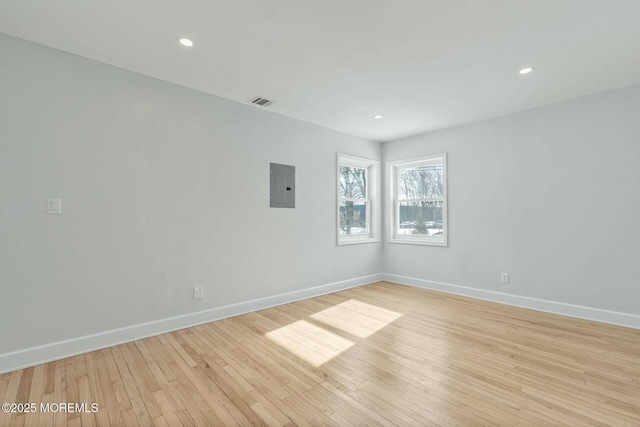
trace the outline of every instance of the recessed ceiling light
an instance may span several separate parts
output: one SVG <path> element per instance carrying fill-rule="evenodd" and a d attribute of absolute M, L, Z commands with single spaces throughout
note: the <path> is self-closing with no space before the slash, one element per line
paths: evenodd
<path fill-rule="evenodd" d="M 524 67 L 526 68 L 522 68 L 519 72 L 521 74 L 527 74 L 531 73 L 534 69 L 533 67 Z"/>
<path fill-rule="evenodd" d="M 180 37 L 176 40 L 183 46 L 188 47 L 192 47 L 194 43 L 193 42 L 192 40 L 185 37 Z"/>
<path fill-rule="evenodd" d="M 382 118 L 382 115 L 374 115 L 374 119 L 378 120 Z"/>

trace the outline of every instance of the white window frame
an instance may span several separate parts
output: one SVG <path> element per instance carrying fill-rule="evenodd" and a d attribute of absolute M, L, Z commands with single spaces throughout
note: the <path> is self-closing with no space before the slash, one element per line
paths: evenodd
<path fill-rule="evenodd" d="M 379 191 L 380 174 L 378 161 L 354 156 L 341 153 L 337 153 L 337 158 L 335 175 L 336 183 L 336 236 L 337 245 L 347 245 L 379 242 L 379 217 L 380 217 L 378 197 Z M 363 168 L 367 170 L 367 180 L 366 199 L 354 199 L 350 201 L 366 201 L 366 215 L 369 232 L 368 234 L 344 235 L 340 233 L 340 202 L 348 199 L 340 198 L 340 185 L 339 180 L 340 166 L 346 166 L 358 168 Z"/>
<path fill-rule="evenodd" d="M 448 204 L 447 200 L 448 196 L 447 177 L 447 153 L 443 152 L 420 157 L 395 161 L 387 163 L 389 176 L 388 229 L 389 233 L 388 238 L 389 243 L 441 246 L 448 246 Z M 437 164 L 443 164 L 443 232 L 442 236 L 412 235 L 404 235 L 396 233 L 399 226 L 399 209 L 400 201 L 398 198 L 399 193 L 398 182 L 399 170 Z"/>

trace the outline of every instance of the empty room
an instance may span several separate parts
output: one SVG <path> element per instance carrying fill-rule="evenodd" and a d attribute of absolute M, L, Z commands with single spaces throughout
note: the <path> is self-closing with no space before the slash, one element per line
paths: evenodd
<path fill-rule="evenodd" d="M 202 1 L 4 0 L 0 8 L 0 426 L 640 426 L 640 2 L 636 0 L 218 0 Z"/>

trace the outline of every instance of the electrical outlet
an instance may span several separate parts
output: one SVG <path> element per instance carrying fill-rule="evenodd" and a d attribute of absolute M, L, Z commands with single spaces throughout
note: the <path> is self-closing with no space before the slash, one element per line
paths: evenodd
<path fill-rule="evenodd" d="M 507 273 L 502 273 L 501 275 L 501 279 L 502 283 L 509 283 L 509 274 Z"/>
<path fill-rule="evenodd" d="M 46 213 L 49 215 L 61 215 L 61 198 L 47 198 L 46 201 Z"/>
<path fill-rule="evenodd" d="M 201 286 L 197 286 L 193 288 L 193 298 L 196 299 L 202 299 L 203 295 L 203 287 Z"/>

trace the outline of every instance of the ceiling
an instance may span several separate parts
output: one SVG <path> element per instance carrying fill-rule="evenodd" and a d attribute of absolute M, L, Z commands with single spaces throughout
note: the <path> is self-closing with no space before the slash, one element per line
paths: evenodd
<path fill-rule="evenodd" d="M 376 141 L 386 141 L 544 105 L 605 90 L 640 83 L 640 0 L 189 0 L 0 0 L 0 32 L 242 103 L 257 95 L 276 101 L 270 107 L 256 107 Z M 178 35 L 192 38 L 195 47 L 185 49 L 176 42 Z M 528 64 L 536 69 L 524 77 L 517 71 Z"/>

